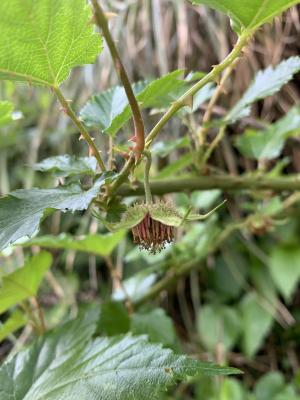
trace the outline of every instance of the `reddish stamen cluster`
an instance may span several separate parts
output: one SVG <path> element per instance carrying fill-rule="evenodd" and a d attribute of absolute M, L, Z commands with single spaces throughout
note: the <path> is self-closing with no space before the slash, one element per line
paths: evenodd
<path fill-rule="evenodd" d="M 166 225 L 158 221 L 152 219 L 149 213 L 147 213 L 142 221 L 138 224 L 132 228 L 133 239 L 135 244 L 137 244 L 142 248 L 147 250 L 153 254 L 160 251 L 165 248 L 166 243 L 171 243 L 174 239 L 174 227 Z"/>

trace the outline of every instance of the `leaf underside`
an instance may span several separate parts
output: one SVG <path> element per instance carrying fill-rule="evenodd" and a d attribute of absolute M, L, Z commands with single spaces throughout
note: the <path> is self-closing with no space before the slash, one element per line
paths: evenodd
<path fill-rule="evenodd" d="M 78 184 L 73 184 L 68 186 L 51 189 L 33 189 L 27 190 L 23 189 L 14 191 L 9 195 L 0 199 L 0 251 L 24 236 L 30 237 L 38 230 L 41 219 L 47 214 L 55 210 L 59 210 L 63 212 L 87 209 L 90 203 L 97 195 L 101 182 L 97 181 L 91 189 L 84 191 Z"/>

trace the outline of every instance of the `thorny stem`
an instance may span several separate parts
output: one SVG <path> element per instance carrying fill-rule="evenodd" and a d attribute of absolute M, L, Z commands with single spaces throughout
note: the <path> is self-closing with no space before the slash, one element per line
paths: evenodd
<path fill-rule="evenodd" d="M 154 127 L 146 138 L 145 148 L 149 148 L 153 141 L 167 122 L 169 121 L 178 110 L 190 103 L 190 99 L 203 87 L 208 83 L 217 79 L 220 74 L 237 60 L 241 54 L 243 49 L 251 38 L 254 32 L 252 31 L 244 30 L 234 47 L 227 57 L 219 64 L 213 67 L 213 69 L 198 82 L 194 85 L 176 101 L 171 106 Z M 127 178 L 134 164 L 132 157 L 126 163 L 120 173 L 119 176 L 111 186 L 110 195 L 113 195 L 120 186 Z M 97 0 L 93 0 L 96 4 Z"/>
<path fill-rule="evenodd" d="M 149 176 L 151 165 L 152 161 L 151 152 L 147 150 L 144 150 L 143 154 L 145 155 L 146 159 L 145 163 L 144 178 L 144 186 L 145 192 L 146 204 L 148 205 L 152 204 L 152 196 L 150 187 Z"/>
<path fill-rule="evenodd" d="M 95 21 L 98 26 L 102 31 L 103 35 L 105 39 L 112 57 L 116 70 L 125 90 L 128 100 L 130 106 L 132 111 L 134 123 L 134 134 L 135 146 L 133 150 L 135 157 L 136 163 L 140 158 L 145 146 L 145 132 L 143 120 L 139 106 L 136 98 L 134 94 L 127 74 L 124 66 L 122 62 L 119 54 L 109 30 L 107 19 L 104 12 L 99 4 L 97 0 L 92 0 L 94 11 Z"/>
<path fill-rule="evenodd" d="M 222 72 L 228 67 L 234 63 L 236 59 L 240 56 L 244 47 L 250 39 L 253 33 L 252 31 L 244 30 L 232 50 L 224 60 L 219 64 L 214 66 L 210 73 L 206 75 L 198 82 L 194 85 L 176 101 L 173 103 L 169 109 L 158 122 L 149 134 L 146 139 L 146 147 L 149 147 L 160 131 L 163 127 L 176 112 L 180 109 L 188 104 L 190 98 L 209 82 L 215 81 L 220 74 Z"/>
<path fill-rule="evenodd" d="M 81 135 L 88 144 L 91 152 L 94 157 L 96 158 L 99 165 L 102 171 L 102 172 L 106 171 L 106 168 L 99 152 L 93 140 L 86 129 L 82 123 L 77 117 L 69 103 L 65 98 L 63 94 L 59 88 L 57 87 L 53 87 L 53 91 L 54 91 L 59 101 L 62 106 L 62 108 L 65 112 L 71 119 L 73 122 L 77 127 Z"/>

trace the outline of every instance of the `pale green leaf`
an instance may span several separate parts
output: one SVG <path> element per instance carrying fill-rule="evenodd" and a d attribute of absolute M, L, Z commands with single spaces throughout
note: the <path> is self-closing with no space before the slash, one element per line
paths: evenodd
<path fill-rule="evenodd" d="M 88 175 L 94 175 L 96 171 L 97 167 L 97 161 L 95 157 L 78 157 L 73 155 L 69 155 L 65 154 L 65 155 L 56 156 L 45 159 L 40 162 L 33 165 L 33 169 L 40 171 L 53 173 L 55 176 L 64 177 L 83 174 Z"/>
<path fill-rule="evenodd" d="M 51 267 L 52 258 L 50 254 L 46 252 L 41 252 L 29 259 L 22 268 L 17 269 L 16 271 L 10 274 L 6 275 L 2 278 L 2 285 L 0 288 L 0 313 L 2 313 L 11 307 L 24 300 L 37 294 L 37 291 L 45 273 Z"/>
<path fill-rule="evenodd" d="M 8 336 L 21 328 L 27 323 L 28 319 L 25 314 L 21 311 L 19 310 L 15 310 L 3 324 L 0 323 L 0 342 L 7 338 Z"/>
<path fill-rule="evenodd" d="M 270 22 L 272 18 L 280 14 L 294 5 L 299 3 L 299 0 L 190 0 L 195 4 L 204 4 L 228 15 L 233 21 L 235 27 L 236 25 L 238 32 L 242 29 L 256 29 L 266 22 Z"/>
<path fill-rule="evenodd" d="M 81 111 L 80 115 L 83 121 L 89 126 L 99 126 L 105 132 L 111 135 L 115 135 L 118 130 L 129 120 L 132 115 L 124 90 L 120 87 L 116 87 L 105 92 L 95 95 L 85 106 Z M 177 79 L 182 75 L 182 71 L 174 71 L 160 78 L 149 83 L 143 89 L 143 84 L 141 83 L 133 87 L 137 95 L 136 97 L 142 109 L 144 108 L 161 107 L 166 105 L 166 103 L 170 103 L 173 99 L 171 95 L 174 91 L 178 90 L 187 84 L 184 80 Z"/>
<path fill-rule="evenodd" d="M 150 341 L 164 344 L 166 346 L 171 347 L 175 345 L 176 336 L 173 323 L 171 318 L 166 314 L 165 309 L 157 308 L 148 312 L 138 313 L 134 313 L 131 317 L 131 329 L 134 335 L 145 334 L 148 336 Z"/>
<path fill-rule="evenodd" d="M 98 331 L 103 335 L 111 336 L 116 335 L 123 334 L 128 332 L 130 328 L 130 318 L 127 310 L 123 303 L 114 301 L 109 301 L 101 304 L 99 321 L 98 322 Z"/>
<path fill-rule="evenodd" d="M 73 67 L 93 62 L 101 49 L 101 40 L 99 35 L 94 32 L 94 27 L 90 20 L 92 15 L 91 10 L 85 0 L 1 0 L 0 5 L 0 79 L 24 81 L 34 84 L 56 87 L 60 85 L 67 77 Z"/>
<path fill-rule="evenodd" d="M 290 110 L 287 115 L 271 125 L 264 131 L 247 130 L 244 134 L 238 137 L 236 141 L 236 146 L 242 154 L 250 158 L 259 159 L 272 159 L 279 156 L 284 146 L 285 141 L 288 137 L 299 135 L 300 131 L 300 109 L 296 107 Z"/>
<path fill-rule="evenodd" d="M 84 191 L 78 184 L 73 184 L 68 186 L 51 189 L 32 189 L 28 190 L 24 189 L 14 191 L 9 195 L 0 199 L 0 250 L 15 242 L 19 239 L 25 236 L 31 237 L 38 229 L 41 220 L 46 213 L 49 213 L 55 209 L 60 210 L 64 212 L 68 211 L 83 210 L 87 209 L 90 203 L 97 195 L 100 187 L 105 182 L 100 178 L 91 189 Z"/>
<path fill-rule="evenodd" d="M 298 246 L 282 246 L 280 247 L 275 247 L 271 254 L 269 265 L 269 269 L 276 286 L 287 301 L 290 300 L 300 280 L 300 250 Z"/>
<path fill-rule="evenodd" d="M 158 179 L 162 179 L 167 178 L 174 176 L 178 176 L 178 173 L 182 171 L 184 169 L 188 167 L 193 163 L 194 159 L 194 154 L 191 152 L 187 152 L 181 156 L 175 161 L 169 164 L 156 174 L 156 178 Z"/>
<path fill-rule="evenodd" d="M 137 399 L 142 400 L 157 399 L 160 392 L 177 381 L 196 374 L 215 375 L 237 373 L 237 370 L 191 359 L 185 356 L 175 355 L 171 350 L 163 349 L 160 345 L 148 343 L 145 337 L 118 336 L 107 338 L 98 338 L 92 341 L 90 339 L 95 327 L 95 320 L 85 314 L 84 320 L 77 319 L 36 340 L 29 348 L 19 353 L 4 363 L 0 369 L 0 394 L 1 400 L 62 400 L 72 400 L 76 398 L 82 400 L 128 400 Z"/>
<path fill-rule="evenodd" d="M 244 353 L 249 357 L 253 357 L 262 345 L 265 338 L 271 328 L 273 320 L 273 316 L 270 311 L 265 309 L 262 303 L 262 299 L 258 297 L 255 293 L 248 293 L 243 299 L 240 305 L 240 312 L 241 316 L 240 320 L 242 331 L 242 345 Z"/>
<path fill-rule="evenodd" d="M 130 278 L 126 279 L 122 282 L 126 292 L 125 294 L 124 291 L 121 287 L 114 291 L 113 295 L 113 299 L 120 301 L 126 300 L 126 293 L 130 298 L 131 300 L 136 301 L 140 299 L 149 289 L 153 285 L 157 279 L 157 274 L 153 272 L 149 273 L 146 269 L 137 273 Z"/>
<path fill-rule="evenodd" d="M 106 256 L 110 255 L 113 250 L 124 237 L 126 232 L 120 230 L 114 233 L 104 234 L 92 234 L 75 237 L 66 233 L 62 233 L 57 236 L 50 236 L 52 235 L 37 237 L 31 240 L 21 244 L 24 247 L 32 246 L 36 246 L 45 247 L 51 249 L 60 249 L 73 250 L 90 253 L 101 256 Z"/>
<path fill-rule="evenodd" d="M 279 91 L 283 85 L 289 82 L 298 71 L 300 71 L 300 57 L 291 57 L 283 61 L 275 67 L 270 66 L 264 70 L 258 72 L 251 84 L 240 100 L 238 101 L 225 118 L 226 123 L 233 122 L 250 114 L 250 105 L 258 100 L 268 97 Z"/>
<path fill-rule="evenodd" d="M 241 331 L 240 324 L 240 320 L 237 311 L 229 306 L 213 305 L 207 304 L 201 308 L 198 314 L 198 321 L 197 325 L 199 334 L 202 341 L 208 350 L 215 351 L 218 344 L 221 343 L 226 350 L 230 350 L 235 344 Z"/>
<path fill-rule="evenodd" d="M 7 101 L 0 101 L 0 127 L 1 127 L 8 124 L 8 123 L 12 121 L 12 116 L 13 108 L 14 108 L 13 104 Z"/>

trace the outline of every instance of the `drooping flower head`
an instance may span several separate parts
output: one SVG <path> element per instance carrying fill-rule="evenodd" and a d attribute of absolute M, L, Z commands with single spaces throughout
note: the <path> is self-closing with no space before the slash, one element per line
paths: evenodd
<path fill-rule="evenodd" d="M 183 213 L 172 204 L 161 200 L 160 202 L 148 204 L 136 204 L 127 208 L 120 222 L 115 224 L 109 223 L 98 215 L 97 215 L 108 229 L 112 231 L 123 229 L 131 229 L 134 241 L 140 248 L 148 251 L 152 254 L 159 252 L 166 247 L 166 245 L 174 240 L 175 233 L 175 229 L 180 226 L 186 221 L 198 220 L 205 219 L 224 203 L 224 202 L 208 213 L 204 215 L 195 214 L 191 214 L 190 209 Z"/>

